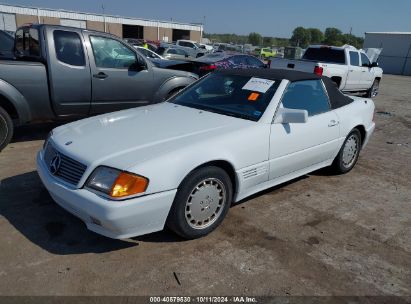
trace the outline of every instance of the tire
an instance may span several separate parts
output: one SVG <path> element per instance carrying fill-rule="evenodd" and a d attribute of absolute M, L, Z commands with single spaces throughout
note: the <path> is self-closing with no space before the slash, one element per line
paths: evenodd
<path fill-rule="evenodd" d="M 379 92 L 379 85 L 380 81 L 379 79 L 375 79 L 372 86 L 371 87 L 366 93 L 366 97 L 368 98 L 372 98 L 377 96 Z"/>
<path fill-rule="evenodd" d="M 208 234 L 218 227 L 221 223 L 229 210 L 233 196 L 232 183 L 229 176 L 222 168 L 212 166 L 197 169 L 188 175 L 183 181 L 178 189 L 167 220 L 167 226 L 178 235 L 186 239 L 192 239 L 199 238 Z"/>
<path fill-rule="evenodd" d="M 0 151 L 2 151 L 9 143 L 13 135 L 14 129 L 13 122 L 11 118 L 7 112 L 1 107 L 0 108 Z"/>
<path fill-rule="evenodd" d="M 361 134 L 358 129 L 353 129 L 348 135 L 345 140 L 341 148 L 332 165 L 333 170 L 338 174 L 344 174 L 349 172 L 355 165 L 358 159 L 362 145 Z"/>

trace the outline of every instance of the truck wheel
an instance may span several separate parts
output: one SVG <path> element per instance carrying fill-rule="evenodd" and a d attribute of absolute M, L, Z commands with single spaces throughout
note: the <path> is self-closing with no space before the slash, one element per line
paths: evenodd
<path fill-rule="evenodd" d="M 12 137 L 14 128 L 12 120 L 8 113 L 1 107 L 0 108 L 0 151 L 1 151 L 7 146 L 10 141 Z"/>
<path fill-rule="evenodd" d="M 378 95 L 379 91 L 379 85 L 380 81 L 379 79 L 375 79 L 371 88 L 367 91 L 366 96 L 366 97 L 371 98 L 376 97 Z"/>
<path fill-rule="evenodd" d="M 179 187 L 167 220 L 167 226 L 176 233 L 182 237 L 188 239 L 195 239 L 206 235 L 215 229 L 222 222 L 230 207 L 233 195 L 231 179 L 223 169 L 214 166 L 210 166 L 195 170 L 184 179 Z"/>
<path fill-rule="evenodd" d="M 358 159 L 360 152 L 362 144 L 361 139 L 361 134 L 359 130 L 355 128 L 349 133 L 344 142 L 338 154 L 334 160 L 332 167 L 335 173 L 339 174 L 343 174 L 349 172 L 355 165 Z"/>

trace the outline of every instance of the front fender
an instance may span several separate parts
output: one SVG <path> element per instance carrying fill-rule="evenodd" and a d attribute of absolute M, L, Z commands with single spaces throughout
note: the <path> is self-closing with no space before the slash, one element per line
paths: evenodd
<path fill-rule="evenodd" d="M 19 124 L 23 124 L 29 122 L 31 119 L 31 114 L 29 105 L 27 101 L 23 95 L 12 85 L 5 81 L 0 79 L 0 96 L 2 96 L 12 103 L 17 112 L 19 120 Z"/>
<path fill-rule="evenodd" d="M 195 78 L 191 77 L 175 76 L 165 81 L 156 92 L 154 99 L 155 102 L 162 102 L 166 98 L 169 93 L 175 89 L 185 87 L 195 82 L 196 80 Z"/>
<path fill-rule="evenodd" d="M 259 164 L 267 160 L 269 148 L 269 139 L 270 125 L 264 124 L 256 124 L 248 127 L 244 127 L 232 126 L 230 130 L 221 134 L 217 131 L 211 135 L 202 134 L 197 137 L 188 137 L 179 141 L 178 145 L 170 143 L 170 145 L 165 144 L 160 147 L 153 148 L 152 153 L 149 157 L 138 162 L 126 169 L 127 171 L 146 176 L 150 181 L 147 191 L 149 193 L 154 193 L 176 189 L 187 175 L 196 168 L 206 163 L 218 161 L 223 161 L 229 164 L 236 172 L 241 169 L 255 164 Z M 253 142 L 249 145 L 243 144 L 246 138 Z M 174 147 L 180 147 L 176 149 Z"/>

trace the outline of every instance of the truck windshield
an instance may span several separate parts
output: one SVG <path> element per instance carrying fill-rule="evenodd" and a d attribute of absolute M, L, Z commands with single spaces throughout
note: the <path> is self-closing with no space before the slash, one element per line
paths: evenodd
<path fill-rule="evenodd" d="M 345 64 L 345 54 L 343 50 L 339 50 L 333 49 L 327 47 L 325 48 L 308 48 L 302 58 L 304 60 L 320 61 L 323 62 L 330 63 Z"/>
<path fill-rule="evenodd" d="M 261 117 L 269 104 L 281 81 L 277 81 L 252 77 L 248 76 L 219 74 L 210 74 L 187 89 L 169 100 L 171 103 L 202 110 L 253 121 L 258 121 Z"/>

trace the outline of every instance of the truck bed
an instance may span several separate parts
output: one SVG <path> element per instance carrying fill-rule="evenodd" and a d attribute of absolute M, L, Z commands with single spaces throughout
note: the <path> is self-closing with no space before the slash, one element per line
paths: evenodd
<path fill-rule="evenodd" d="M 21 111 L 25 112 L 25 119 L 20 123 L 36 120 L 49 119 L 54 116 L 50 104 L 48 84 L 47 74 L 45 65 L 39 62 L 35 62 L 8 60 L 0 60 L 0 88 L 3 93 L 14 97 L 15 100 L 19 100 Z M 23 96 L 30 96 L 30 106 L 28 106 L 27 101 Z"/>

